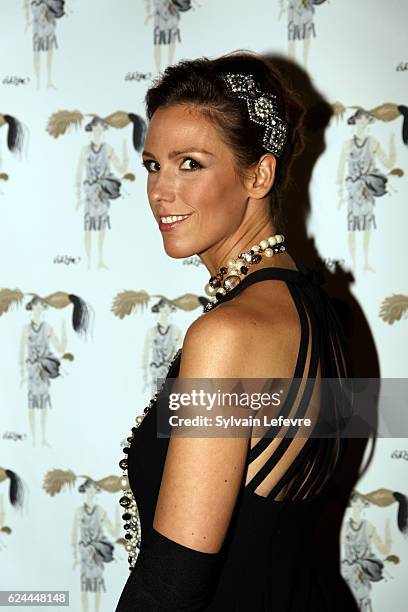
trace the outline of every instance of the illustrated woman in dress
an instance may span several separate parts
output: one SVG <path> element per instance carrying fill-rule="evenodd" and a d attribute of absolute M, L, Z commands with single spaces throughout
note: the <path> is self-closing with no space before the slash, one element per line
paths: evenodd
<path fill-rule="evenodd" d="M 359 109 L 347 120 L 348 125 L 354 125 L 354 133 L 352 138 L 344 143 L 340 158 L 338 174 L 338 183 L 340 187 L 340 199 L 338 209 L 343 205 L 343 185 L 346 185 L 348 245 L 353 267 L 356 270 L 356 232 L 363 236 L 364 270 L 376 272 L 369 262 L 369 247 L 372 230 L 377 229 L 375 213 L 376 198 L 380 197 L 387 193 L 387 176 L 381 172 L 377 166 L 379 160 L 389 171 L 393 168 L 396 160 L 395 141 L 395 133 L 390 133 L 389 151 L 388 156 L 383 150 L 378 140 L 369 133 L 369 125 L 374 121 L 374 117 L 369 113 Z"/>
<path fill-rule="evenodd" d="M 181 42 L 180 27 L 179 28 L 180 19 L 180 13 L 190 9 L 192 5 L 191 0 L 145 0 L 146 12 L 145 25 L 153 18 L 153 34 L 154 56 L 157 73 L 162 70 L 162 47 L 167 47 L 168 51 L 167 64 L 173 64 L 176 42 Z"/>
<path fill-rule="evenodd" d="M 290 256 L 291 243 L 282 232 L 285 215 L 281 196 L 289 179 L 292 162 L 304 149 L 304 110 L 300 93 L 290 92 L 274 63 L 256 54 L 237 52 L 214 59 L 185 60 L 167 68 L 146 94 L 148 128 L 143 152 L 149 203 L 166 255 L 178 260 L 197 254 L 207 268 L 209 279 L 204 290 L 210 299 L 201 315 L 188 327 L 181 350 L 174 355 L 166 377 L 185 411 L 170 405 L 169 388 L 162 387 L 129 426 L 128 443 L 118 464 L 128 485 L 120 499 L 128 542 L 129 573 L 115 612 L 141 610 L 319 612 L 356 612 L 356 605 L 336 563 L 327 561 L 327 541 L 320 528 L 331 517 L 339 496 L 338 467 L 351 467 L 348 453 L 354 442 L 340 434 L 346 416 L 340 381 L 352 375 L 351 360 L 346 338 L 334 305 L 322 286 L 323 277 Z M 285 379 L 289 382 L 275 409 L 269 392 L 256 422 L 250 423 L 253 410 L 240 404 L 250 396 Z M 210 382 L 217 411 L 231 408 L 233 424 L 205 419 L 214 415 L 197 379 Z M 137 529 L 134 520 L 136 506 L 140 515 L 141 547 L 136 559 Z M 326 377 L 334 385 L 335 395 L 323 393 Z M 236 390 L 231 403 L 217 389 Z M 156 278 L 161 268 L 152 264 L 148 272 Z M 192 418 L 182 426 L 176 413 Z M 123 312 L 128 315 L 131 308 L 124 300 Z M 336 526 L 329 536 L 338 541 Z M 201 389 L 205 399 L 195 401 Z M 323 435 L 330 423 L 330 436 Z"/>
<path fill-rule="evenodd" d="M 20 509 L 24 506 L 25 488 L 21 478 L 14 471 L 1 467 L 0 468 L 0 535 L 5 534 L 9 535 L 12 531 L 11 528 L 6 525 L 5 510 L 5 506 L 3 498 L 3 491 L 8 482 L 8 499 L 13 508 Z M 0 539 L 0 552 L 3 546 L 1 538 Z"/>
<path fill-rule="evenodd" d="M 207 298 L 190 294 L 186 294 L 170 301 L 166 296 L 150 295 L 144 291 L 137 292 L 131 291 L 124 291 L 117 295 L 113 301 L 112 312 L 121 319 L 132 312 L 137 308 L 143 309 L 147 307 L 149 300 L 156 297 L 161 298 L 151 308 L 152 312 L 157 314 L 157 322 L 155 326 L 148 329 L 144 343 L 142 359 L 143 377 L 143 391 L 150 385 L 153 396 L 157 389 L 157 383 L 165 378 L 171 360 L 182 342 L 182 332 L 177 326 L 169 321 L 171 314 L 178 309 L 186 311 L 191 311 L 201 306 L 205 306 L 209 302 Z"/>
<path fill-rule="evenodd" d="M 157 322 L 155 326 L 147 331 L 143 352 L 142 359 L 144 390 L 148 387 L 150 381 L 151 397 L 157 391 L 159 382 L 165 379 L 172 357 L 180 347 L 182 342 L 182 332 L 177 326 L 169 321 L 172 312 L 176 311 L 176 306 L 169 300 L 162 298 L 157 303 L 152 306 L 151 311 L 157 314 Z"/>
<path fill-rule="evenodd" d="M 363 495 L 354 490 L 350 498 L 351 513 L 343 526 L 341 540 L 343 545 L 342 574 L 349 585 L 358 604 L 359 608 L 362 612 L 373 612 L 371 599 L 372 583 L 382 581 L 384 577 L 385 562 L 399 563 L 399 559 L 394 555 L 390 555 L 392 543 L 390 518 L 386 519 L 384 540 L 381 538 L 376 527 L 364 517 L 365 510 L 372 504 L 383 507 L 397 502 L 399 507 L 398 512 L 399 516 L 398 525 L 401 531 L 408 535 L 407 511 L 408 509 L 407 498 L 401 494 L 384 489 L 380 489 L 367 495 Z M 382 558 L 377 557 L 374 548 L 381 554 Z"/>
<path fill-rule="evenodd" d="M 46 54 L 47 84 L 48 88 L 56 88 L 52 79 L 53 57 L 54 49 L 58 48 L 56 33 L 57 20 L 64 16 L 65 0 L 24 0 L 25 20 L 25 32 L 32 24 L 33 34 L 34 68 L 37 81 L 37 89 L 40 89 L 41 73 L 41 65 L 40 56 Z M 31 12 L 31 23 L 30 20 L 30 10 Z"/>
<path fill-rule="evenodd" d="M 6 141 L 8 150 L 15 154 L 19 154 L 22 152 L 24 145 L 26 136 L 25 135 L 26 130 L 24 128 L 22 123 L 16 118 L 10 115 L 0 113 L 0 130 L 3 128 L 2 134 L 6 131 Z M 9 176 L 6 172 L 1 172 L 2 164 L 1 147 L 0 150 L 0 180 L 8 181 Z"/>
<path fill-rule="evenodd" d="M 296 41 L 303 41 L 303 64 L 306 69 L 307 65 L 311 39 L 316 37 L 316 33 L 314 20 L 315 16 L 315 5 L 321 4 L 326 0 L 279 0 L 279 11 L 278 20 L 286 10 L 287 14 L 287 26 L 288 48 L 288 53 L 292 60 L 296 62 Z"/>
<path fill-rule="evenodd" d="M 36 443 L 36 419 L 35 414 L 41 414 L 41 424 L 42 446 L 50 446 L 46 438 L 46 421 L 47 409 L 52 407 L 49 390 L 51 380 L 60 376 L 61 359 L 70 361 L 74 359 L 73 354 L 65 352 L 67 343 L 66 324 L 64 319 L 61 324 L 61 337 L 57 335 L 52 326 L 44 320 L 44 313 L 50 306 L 59 309 L 69 306 L 73 306 L 72 322 L 73 330 L 85 336 L 88 330 L 90 316 L 93 312 L 88 305 L 78 296 L 61 292 L 56 292 L 44 298 L 34 293 L 25 308 L 30 314 L 30 323 L 24 326 L 21 334 L 19 358 L 21 379 L 21 385 L 28 384 L 28 394 L 29 422 L 34 447 Z M 18 290 L 0 289 L 0 314 L 7 312 L 12 306 L 22 304 L 24 294 Z M 61 354 L 57 357 L 53 352 L 52 348 Z"/>
<path fill-rule="evenodd" d="M 106 511 L 94 499 L 101 489 L 99 485 L 91 479 L 86 479 L 84 483 L 79 486 L 78 491 L 85 495 L 84 503 L 75 511 L 72 539 L 74 559 L 74 569 L 78 562 L 78 553 L 80 557 L 80 574 L 82 597 L 82 604 L 84 612 L 89 609 L 88 595 L 93 592 L 95 599 L 94 608 L 95 612 L 100 610 L 101 591 L 106 591 L 104 576 L 104 564 L 112 561 L 114 545 L 105 538 L 105 528 L 116 540 L 120 534 L 120 517 L 117 512 L 115 525 L 112 524 Z"/>
<path fill-rule="evenodd" d="M 99 612 L 101 603 L 101 592 L 106 590 L 104 575 L 104 564 L 111 562 L 114 558 L 114 544 L 118 543 L 120 531 L 120 517 L 117 511 L 113 525 L 106 510 L 94 499 L 99 492 L 104 491 L 115 494 L 120 490 L 120 479 L 115 476 L 108 476 L 99 480 L 95 480 L 88 475 L 77 475 L 70 470 L 52 469 L 45 474 L 43 487 L 46 493 L 52 497 L 64 490 L 72 491 L 77 479 L 85 479 L 78 487 L 78 491 L 84 495 L 84 502 L 75 510 L 72 531 L 72 545 L 74 561 L 73 569 L 80 563 L 80 584 L 82 595 L 82 607 L 84 612 L 89 611 L 89 600 L 90 594 L 94 594 L 94 611 Z M 106 530 L 114 538 L 114 542 L 109 541 L 105 534 Z M 63 529 L 62 533 L 68 533 Z"/>
<path fill-rule="evenodd" d="M 119 111 L 104 118 L 94 115 L 92 119 L 85 127 L 85 131 L 89 134 L 90 143 L 82 148 L 77 167 L 76 176 L 76 211 L 81 205 L 81 191 L 84 195 L 84 228 L 85 236 L 84 240 L 89 269 L 91 268 L 92 248 L 92 235 L 98 236 L 98 268 L 107 269 L 103 254 L 106 230 L 111 229 L 110 214 L 111 201 L 119 198 L 121 194 L 122 179 L 134 180 L 135 176 L 130 173 L 125 174 L 128 164 L 127 140 L 123 141 L 122 161 L 117 155 L 112 146 L 105 141 L 105 132 L 110 127 L 123 128 L 132 123 L 133 127 L 132 139 L 135 150 L 140 151 L 143 144 L 146 127 L 145 121 L 138 115 Z M 77 111 L 59 111 L 50 117 L 47 127 L 48 133 L 56 138 L 67 131 L 70 126 L 79 126 L 85 117 Z M 125 175 L 120 178 L 112 172 L 112 167 L 119 173 Z"/>

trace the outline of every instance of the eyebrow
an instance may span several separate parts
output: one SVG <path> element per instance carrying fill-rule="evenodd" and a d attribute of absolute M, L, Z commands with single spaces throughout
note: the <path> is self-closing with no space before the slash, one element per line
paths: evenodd
<path fill-rule="evenodd" d="M 170 152 L 169 157 L 171 159 L 178 156 L 179 155 L 187 153 L 191 153 L 195 152 L 202 153 L 208 155 L 214 156 L 214 154 L 204 149 L 192 147 L 193 148 L 186 148 L 182 150 L 174 150 Z M 145 150 L 144 150 L 142 154 L 144 156 L 149 156 L 153 158 L 156 157 L 151 153 Z"/>

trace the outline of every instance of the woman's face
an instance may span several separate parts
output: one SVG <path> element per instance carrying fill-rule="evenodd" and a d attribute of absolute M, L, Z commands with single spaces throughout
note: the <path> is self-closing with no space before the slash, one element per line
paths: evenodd
<path fill-rule="evenodd" d="M 182 258 L 205 252 L 212 247 L 216 248 L 238 228 L 242 221 L 248 196 L 243 185 L 236 172 L 230 148 L 223 143 L 217 130 L 209 120 L 197 110 L 185 105 L 176 105 L 166 108 L 160 108 L 153 114 L 147 131 L 143 161 L 148 173 L 147 190 L 150 206 L 161 231 L 166 253 L 173 258 Z M 186 216 L 183 220 L 168 222 L 172 216 Z"/>
<path fill-rule="evenodd" d="M 369 118 L 369 116 L 365 114 L 361 114 L 360 116 L 356 118 L 356 125 L 362 128 L 364 128 L 370 123 Z"/>
<path fill-rule="evenodd" d="M 98 491 L 97 487 L 93 484 L 88 484 L 85 492 L 88 498 L 89 497 L 93 497 Z"/>
<path fill-rule="evenodd" d="M 365 506 L 364 500 L 357 496 L 352 500 L 352 506 L 354 510 L 360 511 L 364 510 Z"/>
<path fill-rule="evenodd" d="M 38 300 L 32 306 L 32 313 L 38 315 L 42 314 L 46 307 L 42 301 Z"/>
<path fill-rule="evenodd" d="M 102 123 L 98 122 L 92 127 L 91 134 L 91 140 L 95 140 L 99 141 L 103 139 L 104 133 L 104 127 Z"/>
<path fill-rule="evenodd" d="M 167 317 L 172 313 L 172 309 L 171 306 L 165 303 L 159 309 L 159 310 L 158 314 L 162 316 Z"/>

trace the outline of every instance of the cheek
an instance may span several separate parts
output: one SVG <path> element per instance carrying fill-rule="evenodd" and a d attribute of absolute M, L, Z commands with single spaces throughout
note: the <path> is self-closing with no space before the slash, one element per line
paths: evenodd
<path fill-rule="evenodd" d="M 182 201 L 199 213 L 203 221 L 208 217 L 220 219 L 224 217 L 229 218 L 240 210 L 240 202 L 245 202 L 245 195 L 242 187 L 235 177 L 226 172 L 209 172 L 196 176 L 196 180 L 188 181 L 181 181 L 178 187 L 177 194 Z"/>

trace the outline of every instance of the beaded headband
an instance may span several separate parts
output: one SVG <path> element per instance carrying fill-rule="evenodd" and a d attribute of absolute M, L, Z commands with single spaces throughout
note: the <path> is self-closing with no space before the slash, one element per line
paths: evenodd
<path fill-rule="evenodd" d="M 265 149 L 278 157 L 281 155 L 287 141 L 289 126 L 285 120 L 281 117 L 276 95 L 269 93 L 262 92 L 258 87 L 253 74 L 235 73 L 221 73 L 220 77 L 227 86 L 231 94 L 246 101 L 250 119 L 254 122 L 265 127 L 263 139 L 263 145 Z"/>

